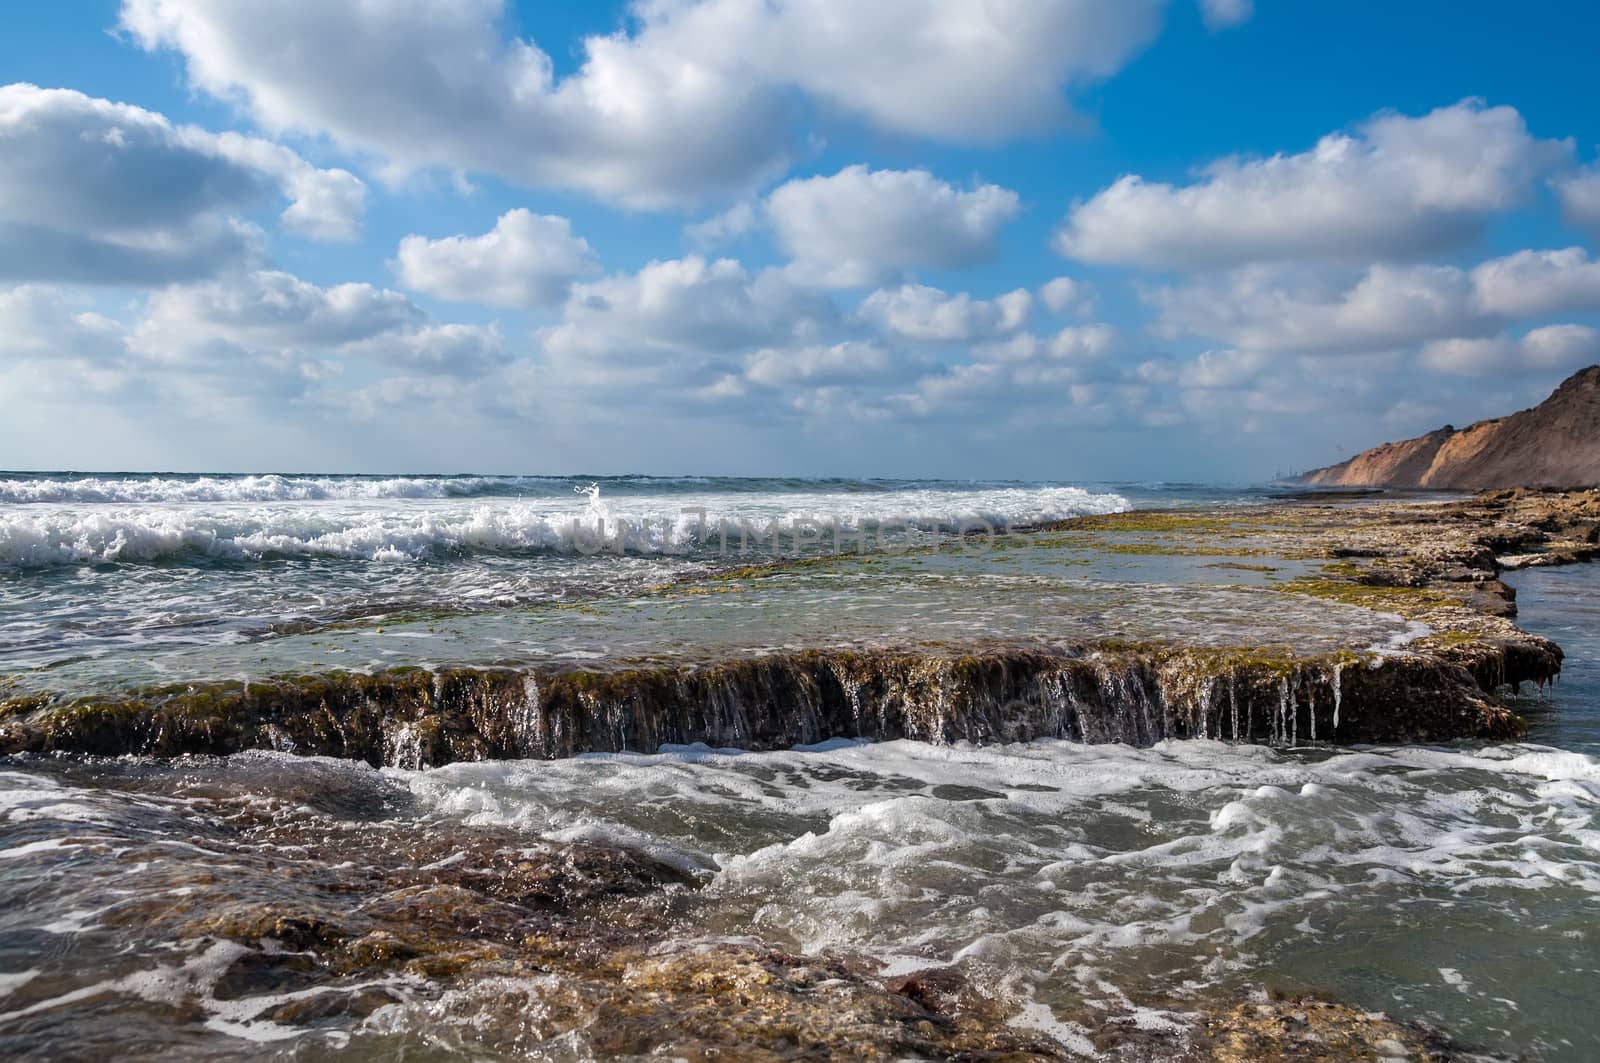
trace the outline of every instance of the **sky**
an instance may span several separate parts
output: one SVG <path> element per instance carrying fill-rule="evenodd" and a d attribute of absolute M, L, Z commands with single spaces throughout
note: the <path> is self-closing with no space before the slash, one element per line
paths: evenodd
<path fill-rule="evenodd" d="M 88 0 L 9 7 L 0 47 L 0 469 L 65 470 L 620 473 L 1250 482 L 1333 462 L 1376 443 L 1527 407 L 1600 354 L 1600 120 L 1591 73 L 1600 7 L 1574 2 L 1187 0 L 643 0 L 634 3 L 381 0 Z"/>

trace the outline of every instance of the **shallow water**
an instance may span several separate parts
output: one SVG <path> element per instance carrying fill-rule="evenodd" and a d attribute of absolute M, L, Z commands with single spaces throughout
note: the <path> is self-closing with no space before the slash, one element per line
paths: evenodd
<path fill-rule="evenodd" d="M 415 614 L 466 614 L 616 596 L 721 567 L 827 550 L 834 537 L 861 536 L 893 546 L 926 542 L 975 522 L 998 531 L 1067 517 L 1126 509 L 1130 502 L 1114 491 L 1059 484 L 677 478 L 417 477 L 152 476 L 0 473 L 0 652 L 11 671 L 89 655 L 123 654 L 137 658 L 166 651 L 263 642 L 287 632 Z"/>
<path fill-rule="evenodd" d="M 1519 707 L 1529 720 L 1529 739 L 1600 756 L 1600 563 L 1561 568 L 1535 568 L 1509 574 L 1505 580 L 1518 591 L 1519 623 L 1558 642 L 1566 653 L 1562 673 L 1549 698 L 1527 698 Z"/>
<path fill-rule="evenodd" d="M 365 871 L 373 836 L 388 837 L 402 854 L 423 834 L 443 844 L 467 827 L 504 830 L 523 844 L 589 842 L 641 851 L 698 876 L 658 918 L 663 936 L 675 941 L 753 936 L 784 948 L 864 955 L 890 974 L 955 963 L 1026 1020 L 1079 1045 L 1105 1015 L 1131 1014 L 1147 1025 L 1182 1024 L 1193 1010 L 1234 1000 L 1264 984 L 1431 1020 L 1471 1045 L 1553 1059 L 1589 1059 L 1600 1047 L 1600 1025 L 1583 1005 L 1600 974 L 1593 935 L 1600 899 L 1600 760 L 1532 745 L 1478 751 L 1413 749 L 1290 754 L 1197 741 L 1144 749 L 1047 743 L 987 749 L 942 748 L 902 742 L 756 754 L 702 750 L 398 771 L 264 754 L 170 764 L 11 764 L 0 780 L 6 837 L 0 909 L 0 1049 L 45 1055 L 129 1042 L 207 1057 L 351 1046 L 379 1055 L 408 1046 L 464 1044 L 469 1031 L 504 1021 L 501 977 L 252 977 L 263 945 L 207 935 L 202 916 L 247 901 L 359 911 L 386 901 Z M 312 1021 L 286 1021 L 278 1010 L 309 995 L 356 998 L 382 984 L 383 1005 L 351 1016 L 323 1007 Z"/>

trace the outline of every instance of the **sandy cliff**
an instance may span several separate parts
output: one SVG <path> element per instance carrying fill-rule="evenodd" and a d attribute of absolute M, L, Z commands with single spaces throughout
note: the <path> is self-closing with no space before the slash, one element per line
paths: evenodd
<path fill-rule="evenodd" d="M 1380 445 L 1340 464 L 1306 473 L 1300 481 L 1321 486 L 1371 486 L 1468 490 L 1524 486 L 1582 487 L 1600 485 L 1600 366 L 1592 366 L 1573 375 L 1539 406 L 1500 418 L 1483 421 L 1459 430 L 1448 426 L 1414 439 Z"/>

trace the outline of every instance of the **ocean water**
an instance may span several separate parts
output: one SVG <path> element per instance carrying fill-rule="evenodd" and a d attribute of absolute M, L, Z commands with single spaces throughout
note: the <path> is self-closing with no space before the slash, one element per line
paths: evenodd
<path fill-rule="evenodd" d="M 410 771 L 270 754 L 179 760 L 0 759 L 0 1054 L 41 1059 L 147 1051 L 192 1059 L 442 1056 L 586 1059 L 583 1037 L 551 1034 L 538 1002 L 558 992 L 549 977 L 499 968 L 453 975 L 308 969 L 299 945 L 222 939 L 206 930 L 213 915 L 266 901 L 348 917 L 416 896 L 377 875 L 380 858 L 447 869 L 475 859 L 468 839 L 486 835 L 498 846 L 599 845 L 644 854 L 686 877 L 648 915 L 658 948 L 749 938 L 799 953 L 846 954 L 887 975 L 954 965 L 1025 1027 L 1044 1029 L 1091 1057 L 1096 1027 L 1120 1019 L 1157 1034 L 1182 1030 L 1200 1012 L 1266 989 L 1305 992 L 1435 1025 L 1483 1054 L 1545 1060 L 1600 1059 L 1600 938 L 1600 567 L 1516 573 L 1523 626 L 1557 639 L 1569 653 L 1561 683 L 1521 703 L 1533 726 L 1526 742 L 1509 745 L 1279 750 L 1196 741 L 1139 749 L 1054 742 L 980 748 L 839 742 L 774 754 L 698 748 Z M 67 653 L 129 665 L 131 650 L 208 669 L 270 646 L 339 643 L 337 617 L 362 617 L 336 649 L 359 650 L 375 620 L 457 589 L 442 615 L 414 623 L 446 643 L 538 611 L 553 598 L 625 600 L 641 586 L 731 563 L 702 542 L 589 554 L 539 538 L 570 514 L 672 515 L 683 499 L 732 515 L 847 514 L 851 522 L 953 527 L 977 513 L 1022 524 L 1123 506 L 1250 501 L 1257 493 L 1159 485 L 1000 485 L 604 481 L 594 497 L 586 480 L 468 486 L 455 480 L 121 478 L 118 482 L 15 477 L 0 522 L 40 531 L 58 560 L 17 562 L 0 579 L 12 662 L 31 654 L 55 684 L 77 675 Z M 1233 600 L 1240 632 L 1249 629 L 1254 575 L 1185 558 L 1129 558 L 1131 580 L 1169 579 L 1173 592 L 1151 624 L 1185 624 Z M 1066 608 L 1039 588 L 1081 576 L 1036 571 L 1021 550 L 950 558 L 925 569 L 859 577 L 938 586 L 952 569 L 1023 580 L 1038 623 Z M 1096 625 L 1144 623 L 1112 571 L 1073 587 Z M 413 554 L 288 555 L 286 551 L 361 528 L 365 543 L 430 543 Z M 124 554 L 96 529 L 149 527 L 153 513 L 173 523 L 172 550 Z M 476 506 L 519 523 L 522 546 L 459 537 Z M 946 598 L 927 597 L 909 619 L 971 627 Z M 603 609 L 573 636 L 575 648 L 620 635 Z M 796 617 L 816 608 L 834 572 L 797 584 Z M 202 499 L 222 491 L 332 493 L 339 497 Z M 284 603 L 294 603 L 313 633 L 271 627 Z M 225 557 L 206 544 L 243 540 L 280 547 Z M 697 633 L 727 608 L 712 600 L 681 626 Z M 1195 605 L 1193 582 L 1242 581 Z M 1367 632 L 1376 641 L 1405 638 L 1404 626 Z M 1015 595 L 972 606 L 993 613 Z M 446 498 L 445 490 L 506 492 Z"/>
<path fill-rule="evenodd" d="M 412 613 L 473 613 L 623 594 L 722 566 L 826 550 L 835 538 L 918 544 L 966 528 L 1006 529 L 1130 507 L 1130 496 L 1106 486 L 922 481 L 605 477 L 405 477 L 84 475 L 0 473 L 0 655 L 13 669 L 117 651 L 139 654 L 259 640 L 343 622 Z M 1200 500 L 1216 492 L 1146 486 L 1132 496 Z"/>

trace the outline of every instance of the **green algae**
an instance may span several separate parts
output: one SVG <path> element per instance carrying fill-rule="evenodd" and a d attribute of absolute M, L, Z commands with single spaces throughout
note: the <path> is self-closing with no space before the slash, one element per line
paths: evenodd
<path fill-rule="evenodd" d="M 1135 510 L 1121 513 L 1084 516 L 1053 524 L 1052 528 L 1109 532 L 1218 532 L 1236 530 L 1242 522 L 1231 515 L 1225 516 L 1206 513 L 1191 513 L 1157 510 Z M 1251 525 L 1258 526 L 1273 523 L 1275 518 L 1264 515 L 1250 514 L 1247 519 Z"/>
<path fill-rule="evenodd" d="M 1406 615 L 1430 608 L 1442 606 L 1461 606 L 1459 599 L 1425 587 L 1407 587 L 1360 584 L 1323 576 L 1306 576 L 1293 579 L 1276 586 L 1277 590 L 1385 612 L 1394 612 Z"/>

